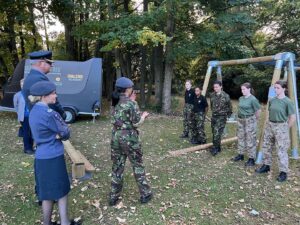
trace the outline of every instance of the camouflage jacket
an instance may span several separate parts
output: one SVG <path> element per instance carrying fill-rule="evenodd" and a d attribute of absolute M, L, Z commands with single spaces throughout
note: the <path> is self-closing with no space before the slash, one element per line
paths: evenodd
<path fill-rule="evenodd" d="M 113 112 L 112 113 L 112 119 L 111 123 L 112 123 L 114 127 L 113 126 L 114 129 L 123 130 L 127 130 L 136 129 L 143 121 L 142 116 L 141 118 L 141 113 L 139 110 L 138 104 L 134 101 L 130 100 L 129 98 L 124 95 L 121 95 L 118 103 L 114 108 Z"/>
<path fill-rule="evenodd" d="M 214 92 L 211 94 L 210 99 L 212 114 L 214 116 L 230 116 L 232 113 L 232 107 L 229 95 L 223 91 L 219 94 L 219 95 Z"/>

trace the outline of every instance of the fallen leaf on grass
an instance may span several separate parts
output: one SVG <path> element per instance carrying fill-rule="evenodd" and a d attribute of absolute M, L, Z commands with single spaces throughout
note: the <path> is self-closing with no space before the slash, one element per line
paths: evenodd
<path fill-rule="evenodd" d="M 21 166 L 22 165 L 25 167 L 29 167 L 30 165 L 30 163 L 26 162 L 21 162 Z"/>
<path fill-rule="evenodd" d="M 123 218 L 116 217 L 116 218 L 120 224 L 125 224 L 126 223 L 126 219 L 121 219 Z"/>
<path fill-rule="evenodd" d="M 84 186 L 86 187 L 81 188 L 82 193 L 83 192 L 87 190 L 88 188 L 88 186 Z"/>
<path fill-rule="evenodd" d="M 121 200 L 114 208 L 120 209 L 123 208 L 127 208 L 123 203 Z"/>

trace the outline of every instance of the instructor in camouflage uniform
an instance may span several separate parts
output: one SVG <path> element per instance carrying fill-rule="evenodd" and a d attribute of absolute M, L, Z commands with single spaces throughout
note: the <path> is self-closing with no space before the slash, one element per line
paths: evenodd
<path fill-rule="evenodd" d="M 241 91 L 243 95 L 239 98 L 238 111 L 238 127 L 237 131 L 238 143 L 238 155 L 232 160 L 236 162 L 244 160 L 244 153 L 247 152 L 249 157 L 248 161 L 246 162 L 245 166 L 255 166 L 256 150 L 256 140 L 257 122 L 259 119 L 260 112 L 261 112 L 259 103 L 255 96 L 253 96 L 253 90 L 250 83 L 248 82 L 241 85 Z"/>
<path fill-rule="evenodd" d="M 289 161 L 287 152 L 290 146 L 289 128 L 292 127 L 296 119 L 295 114 L 295 109 L 292 102 L 289 98 L 285 96 L 287 85 L 285 81 L 280 80 L 275 83 L 274 87 L 277 96 L 269 101 L 269 120 L 266 125 L 264 133 L 262 150 L 263 152 L 263 163 L 262 167 L 256 170 L 257 173 L 266 173 L 270 171 L 270 167 L 272 164 L 272 149 L 274 145 L 277 151 L 279 169 L 280 173 L 277 179 L 280 183 L 286 180 L 289 169 L 288 170 L 288 165 Z"/>
<path fill-rule="evenodd" d="M 200 87 L 196 87 L 195 90 L 195 96 L 196 94 L 194 101 L 193 112 L 194 114 L 192 123 L 193 127 L 192 132 L 192 138 L 191 143 L 194 144 L 205 144 L 206 142 L 205 127 L 204 125 L 205 121 L 205 117 L 207 113 L 208 109 L 208 104 L 206 99 L 202 94 L 201 96 L 201 91 L 202 91 Z"/>
<path fill-rule="evenodd" d="M 112 125 L 113 123 L 111 146 L 111 158 L 113 163 L 112 168 L 112 175 L 111 190 L 109 198 L 109 205 L 116 205 L 119 200 L 123 185 L 123 174 L 127 156 L 133 168 L 133 172 L 138 186 L 141 197 L 140 198 L 141 203 L 146 203 L 150 201 L 152 197 L 152 193 L 147 181 L 143 164 L 143 155 L 139 138 L 139 133 L 137 128 L 145 119 L 149 114 L 146 112 L 141 113 L 137 104 L 131 97 L 133 93 L 133 83 L 129 78 L 121 77 L 116 82 L 116 91 L 113 96 L 117 104 L 115 106 L 112 115 Z"/>
<path fill-rule="evenodd" d="M 179 137 L 184 138 L 188 138 L 189 133 L 192 129 L 193 111 L 193 107 L 195 95 L 194 89 L 193 91 L 192 87 L 191 82 L 190 80 L 187 80 L 185 84 L 186 91 L 185 92 L 185 104 L 183 112 L 183 125 L 184 129 L 183 134 Z"/>
<path fill-rule="evenodd" d="M 227 117 L 229 117 L 232 113 L 232 107 L 229 95 L 223 91 L 222 90 L 222 82 L 220 81 L 215 81 L 213 85 L 214 92 L 211 94 L 210 101 L 211 108 L 212 112 L 211 125 L 213 136 L 213 146 L 210 151 L 213 156 L 217 155 L 221 150 L 221 138 L 227 121 Z"/>

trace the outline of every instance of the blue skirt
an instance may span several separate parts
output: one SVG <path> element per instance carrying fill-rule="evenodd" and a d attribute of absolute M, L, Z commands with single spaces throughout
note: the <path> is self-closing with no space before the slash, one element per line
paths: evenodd
<path fill-rule="evenodd" d="M 55 158 L 49 159 L 35 159 L 34 169 L 35 169 L 36 193 L 40 201 L 47 200 L 57 200 L 63 197 L 69 193 L 70 189 L 70 183 L 67 171 L 65 162 L 64 155 L 62 155 Z"/>

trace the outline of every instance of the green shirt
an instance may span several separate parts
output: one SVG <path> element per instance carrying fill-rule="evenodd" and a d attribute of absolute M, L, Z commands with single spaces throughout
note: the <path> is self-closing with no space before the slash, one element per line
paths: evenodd
<path fill-rule="evenodd" d="M 271 99 L 269 103 L 269 120 L 272 122 L 285 122 L 287 121 L 289 116 L 295 114 L 295 110 L 292 101 L 287 97 L 282 98 L 284 99 L 279 99 L 276 97 L 275 97 Z"/>
<path fill-rule="evenodd" d="M 246 98 L 245 96 L 241 96 L 239 99 L 238 112 L 238 116 L 242 118 L 244 117 L 248 117 L 254 115 L 261 107 L 258 101 L 255 96 L 251 95 L 250 96 Z"/>

